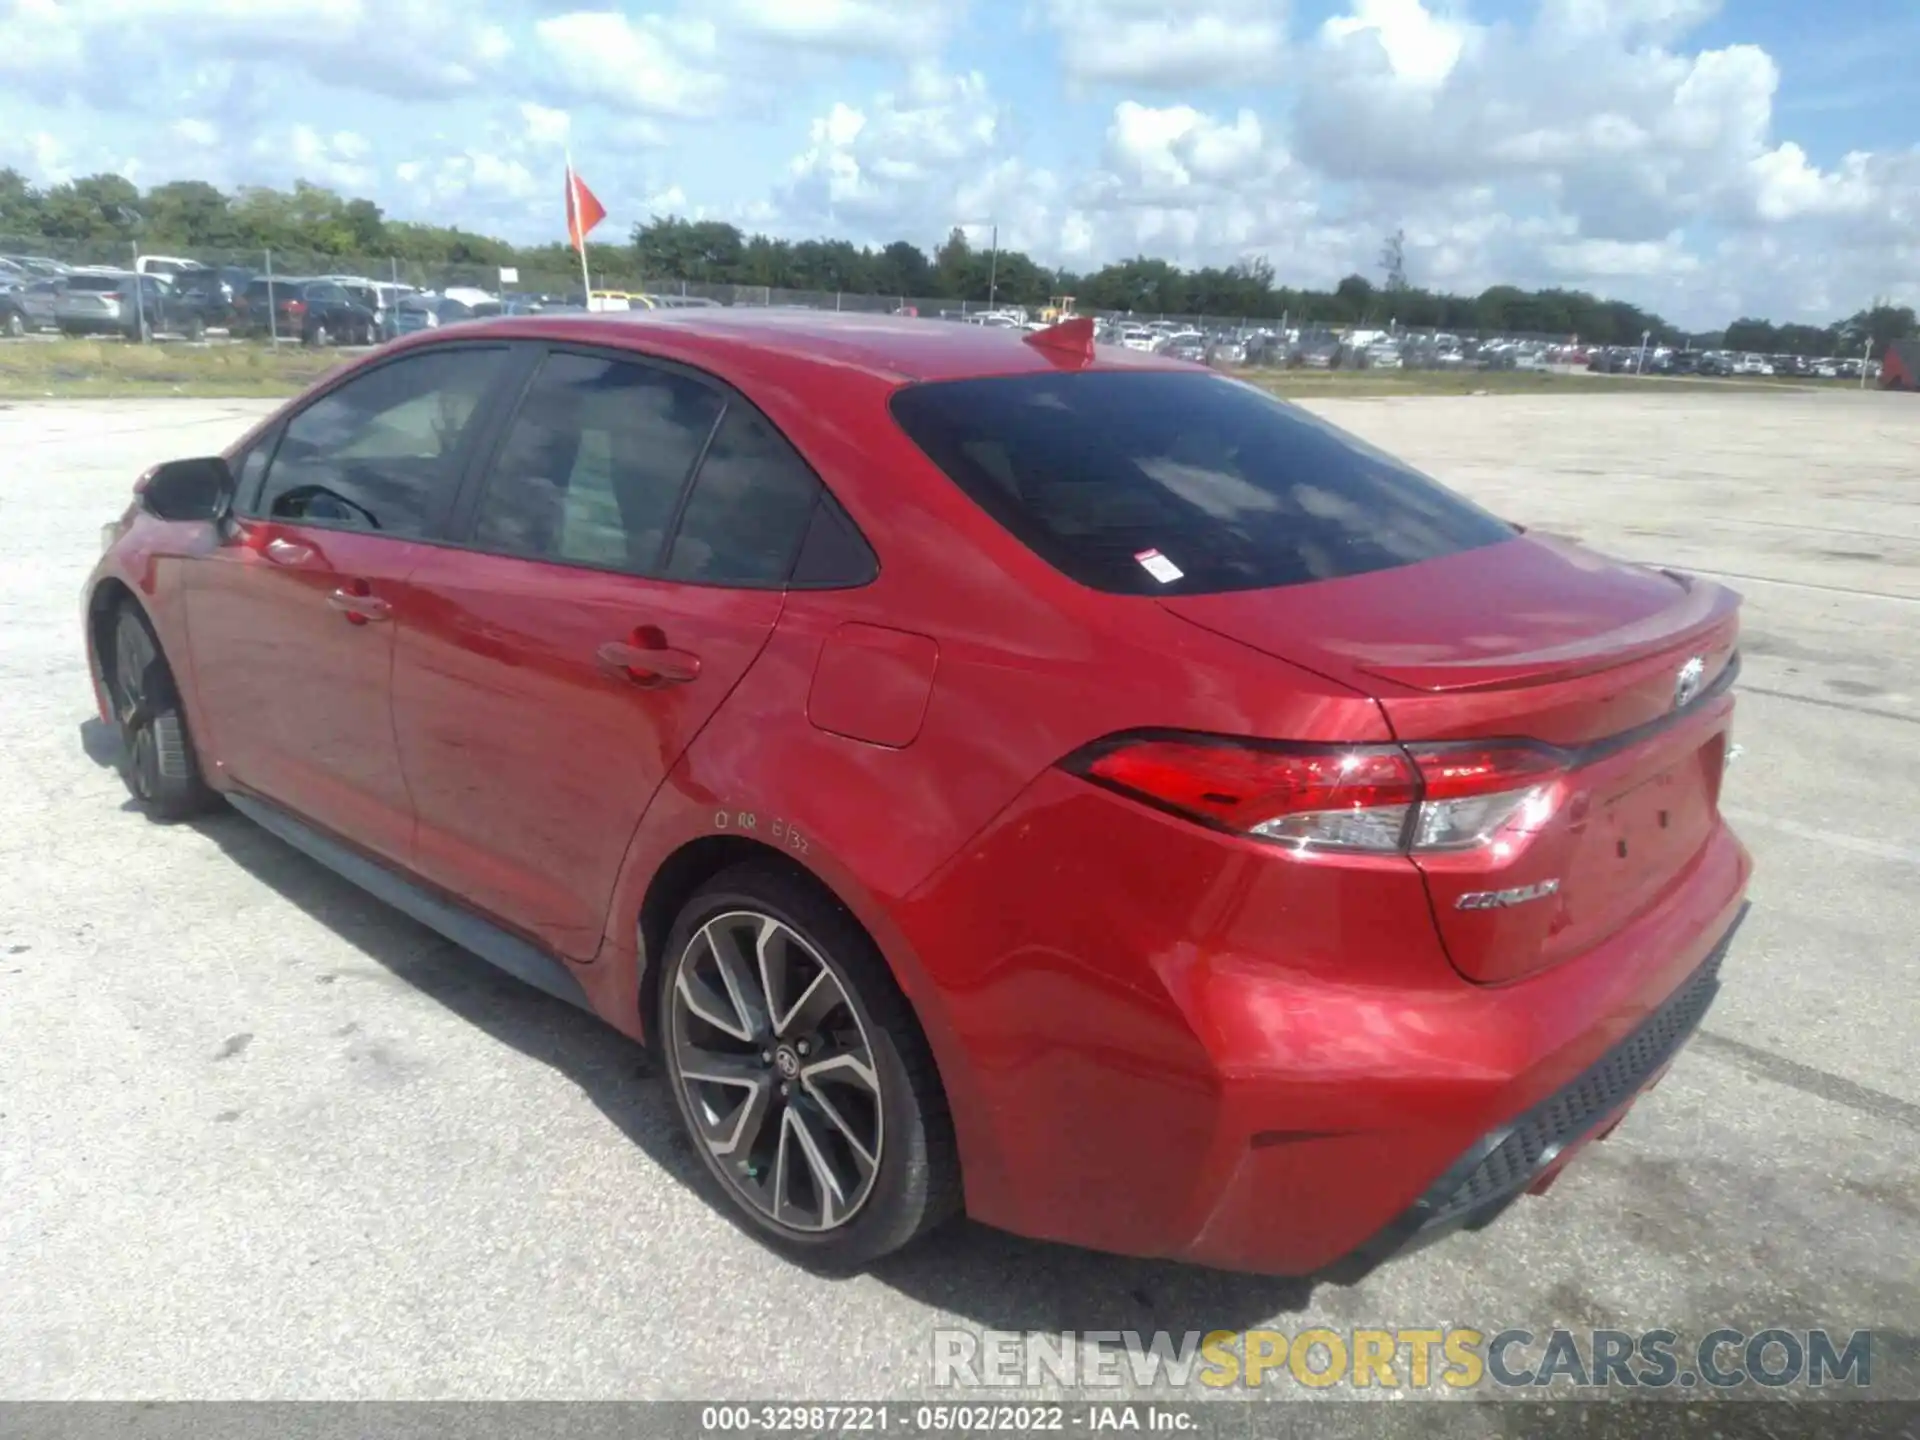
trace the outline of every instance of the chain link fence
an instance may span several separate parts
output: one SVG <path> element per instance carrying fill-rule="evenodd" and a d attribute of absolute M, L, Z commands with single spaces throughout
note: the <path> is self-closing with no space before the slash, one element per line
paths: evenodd
<path fill-rule="evenodd" d="M 1573 336 L 1407 328 L 1386 322 L 1335 324 L 1282 317 L 1100 310 L 1079 305 L 1076 312 L 1097 319 L 1102 340 L 1139 348 L 1176 348 L 1221 363 L 1316 369 L 1543 369 L 1587 366 L 1592 358 Z M 157 244 L 139 249 L 127 242 L 62 243 L 42 238 L 0 236 L 0 256 L 50 260 L 66 265 L 132 269 L 141 255 L 147 269 L 164 273 L 174 261 L 217 269 L 235 296 L 257 278 L 279 283 L 322 278 L 370 282 L 428 295 L 478 291 L 513 309 L 550 305 L 585 307 L 588 303 L 577 268 L 510 266 L 472 262 L 435 262 L 274 249 L 174 249 Z M 1035 324 L 1058 318 L 1050 308 L 944 297 L 876 294 L 740 284 L 712 284 L 639 274 L 637 266 L 608 263 L 593 273 L 594 307 L 639 309 L 707 305 L 909 315 L 974 323 Z"/>

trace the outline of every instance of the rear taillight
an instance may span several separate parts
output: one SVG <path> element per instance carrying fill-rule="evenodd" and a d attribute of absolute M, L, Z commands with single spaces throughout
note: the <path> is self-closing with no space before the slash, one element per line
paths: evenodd
<path fill-rule="evenodd" d="M 290 315 L 299 315 L 304 313 L 306 307 L 303 301 L 296 299 L 282 301 L 281 307 L 284 312 Z"/>
<path fill-rule="evenodd" d="M 1196 735 L 1116 737 L 1087 748 L 1062 763 L 1090 781 L 1214 828 L 1291 847 L 1384 853 L 1425 853 L 1478 848 L 1536 828 L 1553 812 L 1554 780 L 1566 766 L 1556 751 L 1526 743 L 1325 746 L 1289 746 Z"/>
<path fill-rule="evenodd" d="M 125 293 L 116 291 L 114 292 L 101 292 L 101 299 L 112 301 L 121 301 L 125 299 Z"/>

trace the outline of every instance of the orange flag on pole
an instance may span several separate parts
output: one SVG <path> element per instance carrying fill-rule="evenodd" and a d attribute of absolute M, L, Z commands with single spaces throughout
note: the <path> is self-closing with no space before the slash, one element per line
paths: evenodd
<path fill-rule="evenodd" d="M 593 193 L 574 171 L 569 158 L 567 165 L 566 217 L 569 240 L 572 246 L 584 254 L 587 235 L 606 217 L 606 211 Z"/>

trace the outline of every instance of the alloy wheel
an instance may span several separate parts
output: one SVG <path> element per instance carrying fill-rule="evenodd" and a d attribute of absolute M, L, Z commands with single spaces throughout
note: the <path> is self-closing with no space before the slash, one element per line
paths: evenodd
<path fill-rule="evenodd" d="M 668 995 L 672 1072 L 711 1166 L 752 1209 L 784 1230 L 817 1233 L 834 1230 L 854 1219 L 869 1198 L 879 1169 L 884 1133 L 882 1097 L 870 1041 L 839 974 L 794 929 L 769 915 L 737 909 L 714 917 L 699 927 L 682 953 Z"/>

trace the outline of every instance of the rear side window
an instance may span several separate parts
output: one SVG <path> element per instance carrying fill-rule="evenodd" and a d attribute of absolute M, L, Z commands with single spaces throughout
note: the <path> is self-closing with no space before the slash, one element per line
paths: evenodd
<path fill-rule="evenodd" d="M 431 534 L 437 527 L 457 488 L 465 440 L 506 360 L 505 349 L 446 349 L 416 353 L 370 370 L 321 397 L 289 420 L 268 470 L 260 510 L 269 518 L 377 532 L 402 538 Z"/>
<path fill-rule="evenodd" d="M 646 365 L 558 352 L 548 357 L 524 400 L 489 475 L 476 515 L 474 543 L 485 549 L 533 558 L 619 569 L 641 574 L 654 573 L 685 484 L 720 414 L 724 401 L 714 390 L 682 375 Z"/>
<path fill-rule="evenodd" d="M 1099 591 L 1134 594 L 1195 594 L 1296 584 L 1388 569 L 1502 541 L 1518 532 L 1407 465 L 1301 410 L 1238 382 L 1206 374 L 1097 371 L 920 384 L 900 390 L 891 401 L 895 419 L 919 447 L 1006 530 L 1066 576 Z"/>
<path fill-rule="evenodd" d="M 730 404 L 701 466 L 666 568 L 668 578 L 719 585 L 758 586 L 785 584 L 813 515 L 820 486 L 810 469 L 766 418 L 741 402 Z"/>

